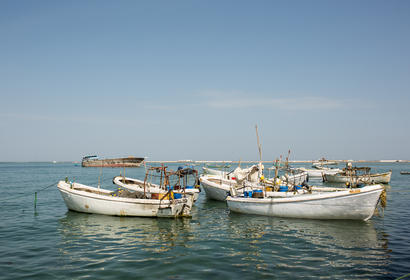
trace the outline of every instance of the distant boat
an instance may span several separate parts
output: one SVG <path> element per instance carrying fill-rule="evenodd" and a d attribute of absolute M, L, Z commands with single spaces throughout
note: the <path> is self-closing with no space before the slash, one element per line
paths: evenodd
<path fill-rule="evenodd" d="M 314 167 L 319 166 L 334 165 L 338 165 L 338 162 L 334 161 L 331 161 L 324 158 L 322 158 L 318 160 L 313 162 L 312 165 Z"/>
<path fill-rule="evenodd" d="M 410 171 L 401 171 L 400 174 L 403 175 L 410 175 Z"/>
<path fill-rule="evenodd" d="M 299 169 L 308 173 L 309 178 L 319 178 L 323 179 L 323 177 L 325 174 L 329 174 L 331 175 L 336 174 L 343 171 L 341 169 L 337 168 L 320 167 L 320 169 L 317 165 L 316 168 L 312 169 L 301 167 L 297 169 Z"/>
<path fill-rule="evenodd" d="M 144 158 L 136 157 L 115 158 L 109 159 L 98 159 L 96 155 L 92 155 L 94 156 L 87 156 L 83 157 L 82 162 L 82 167 L 140 167 L 142 163 L 144 160 Z"/>
<path fill-rule="evenodd" d="M 347 183 L 358 184 L 365 183 L 363 184 L 379 183 L 388 184 L 391 179 L 392 171 L 387 172 L 383 173 L 370 173 L 370 167 L 349 167 L 343 169 L 343 172 L 335 174 L 324 174 L 324 182 L 337 183 Z"/>
<path fill-rule="evenodd" d="M 226 168 L 230 168 L 231 166 L 230 164 L 226 163 L 224 164 L 207 164 L 206 167 L 211 168 L 222 169 Z"/>

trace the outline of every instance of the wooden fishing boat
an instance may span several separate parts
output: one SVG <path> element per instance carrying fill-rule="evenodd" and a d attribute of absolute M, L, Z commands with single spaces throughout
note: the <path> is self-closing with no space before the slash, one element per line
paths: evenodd
<path fill-rule="evenodd" d="M 370 173 L 370 167 L 354 167 L 349 169 L 344 169 L 344 171 L 340 173 L 334 174 L 324 174 L 324 181 L 332 183 L 341 183 L 362 184 L 379 184 L 377 183 L 388 184 L 391 179 L 392 171 L 381 173 Z M 363 171 L 362 174 L 358 172 Z"/>
<path fill-rule="evenodd" d="M 119 186 L 136 192 L 142 194 L 164 194 L 172 190 L 174 193 L 184 195 L 192 195 L 195 202 L 199 197 L 200 189 L 198 174 L 197 170 L 190 168 L 180 169 L 176 171 L 167 171 L 165 166 L 161 167 L 150 167 L 147 171 L 145 178 L 145 180 L 141 180 L 122 176 L 117 176 L 113 178 L 113 183 Z M 151 181 L 153 177 L 158 177 L 157 173 L 161 173 L 160 179 L 157 184 Z"/>
<path fill-rule="evenodd" d="M 282 169 L 282 174 L 279 181 L 286 185 L 300 185 L 308 180 L 308 172 L 297 169 L 289 168 L 287 169 Z M 232 171 L 222 171 L 203 167 L 203 173 L 206 175 L 216 177 L 220 177 L 224 179 L 232 179 L 234 180 L 242 176 L 238 174 L 245 174 L 250 172 L 252 168 L 257 167 L 257 164 L 249 168 L 243 169 L 239 167 Z M 274 178 L 266 178 L 265 180 L 272 183 L 274 180 Z M 261 178 L 253 178 L 254 182 L 258 182 Z M 248 176 L 248 180 L 252 181 L 252 179 Z"/>
<path fill-rule="evenodd" d="M 329 165 L 338 165 L 338 162 L 337 161 L 333 161 L 325 159 L 326 158 L 322 158 L 318 160 L 312 162 L 312 166 L 315 167 L 319 166 L 323 167 Z"/>
<path fill-rule="evenodd" d="M 225 201 L 228 196 L 233 192 L 240 194 L 251 192 L 257 190 L 265 190 L 268 195 L 273 196 L 273 195 L 283 197 L 292 195 L 294 193 L 302 193 L 307 192 L 299 187 L 293 188 L 296 186 L 284 186 L 286 185 L 279 186 L 282 182 L 279 180 L 277 181 L 277 185 L 273 185 L 272 182 L 267 181 L 261 182 L 257 182 L 243 181 L 239 184 L 237 180 L 225 179 L 221 177 L 210 176 L 208 175 L 204 175 L 200 177 L 201 185 L 205 192 L 208 198 L 215 200 L 221 201 Z M 287 192 L 288 190 L 292 190 L 291 192 Z"/>
<path fill-rule="evenodd" d="M 270 197 L 254 198 L 250 196 L 228 196 L 226 200 L 229 209 L 233 212 L 289 218 L 318 219 L 336 219 L 359 220 L 366 221 L 372 217 L 384 188 L 379 185 L 373 185 L 355 189 L 343 189 L 336 191 L 322 191 L 300 194 L 296 194 L 286 197 Z"/>
<path fill-rule="evenodd" d="M 58 184 L 58 188 L 66 205 L 69 210 L 86 213 L 121 216 L 156 217 L 171 217 L 190 216 L 193 201 L 190 196 L 185 197 L 177 196 L 170 192 L 165 196 L 161 198 L 157 197 L 142 196 L 135 192 L 121 191 L 116 192 L 72 182 L 60 181 Z"/>
<path fill-rule="evenodd" d="M 82 162 L 82 167 L 140 167 L 142 163 L 144 160 L 144 158 L 138 157 L 113 158 L 111 159 L 98 159 L 97 156 L 93 155 L 94 156 L 87 156 L 83 157 Z"/>
<path fill-rule="evenodd" d="M 231 167 L 231 164 L 227 163 L 222 163 L 224 164 L 206 164 L 206 167 L 216 169 L 226 169 Z"/>
<path fill-rule="evenodd" d="M 282 181 L 282 185 L 292 186 L 296 185 L 300 185 L 308 181 L 308 172 L 299 169 L 295 169 L 293 168 L 291 169 L 286 169 L 283 171 L 285 175 L 280 176 L 280 180 Z M 268 179 L 268 181 L 273 182 L 273 179 Z"/>
<path fill-rule="evenodd" d="M 237 183 L 233 180 L 228 179 L 224 179 L 223 177 L 215 177 L 215 175 L 204 175 L 200 177 L 200 181 L 201 185 L 205 192 L 208 198 L 220 201 L 225 201 L 227 196 L 228 196 L 231 188 L 231 186 L 235 185 Z"/>
<path fill-rule="evenodd" d="M 400 174 L 403 175 L 410 175 L 410 171 L 401 171 Z"/>
<path fill-rule="evenodd" d="M 323 179 L 323 176 L 326 174 L 336 174 L 342 172 L 342 169 L 336 168 L 327 168 L 329 167 L 313 168 L 315 169 L 301 167 L 297 169 L 304 171 L 308 173 L 309 179 L 316 179 L 318 178 Z"/>
<path fill-rule="evenodd" d="M 203 173 L 203 174 L 217 176 L 221 176 L 227 179 L 232 172 L 233 171 L 226 171 L 218 170 L 206 167 L 202 167 Z"/>

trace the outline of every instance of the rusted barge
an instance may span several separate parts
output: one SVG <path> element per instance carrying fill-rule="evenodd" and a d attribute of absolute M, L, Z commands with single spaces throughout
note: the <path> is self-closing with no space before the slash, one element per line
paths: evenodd
<path fill-rule="evenodd" d="M 82 162 L 82 167 L 140 167 L 144 160 L 144 158 L 138 157 L 113 158 L 111 159 L 102 159 L 96 158 L 98 157 L 94 155 L 92 156 L 87 156 L 83 157 Z"/>

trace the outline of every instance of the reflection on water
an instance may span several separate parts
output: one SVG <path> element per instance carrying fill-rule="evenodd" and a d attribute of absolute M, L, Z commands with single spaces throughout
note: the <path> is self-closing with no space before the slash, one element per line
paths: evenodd
<path fill-rule="evenodd" d="M 259 216 L 251 216 L 229 213 L 224 203 L 208 203 L 202 204 L 192 219 L 163 219 L 119 217 L 79 213 L 68 211 L 65 216 L 59 220 L 59 232 L 62 238 L 59 246 L 60 252 L 75 261 L 97 265 L 120 259 L 124 262 L 160 262 L 172 267 L 182 263 L 198 266 L 198 260 L 206 256 L 207 263 L 204 272 L 207 273 L 210 267 L 219 271 L 225 266 L 238 269 L 245 275 L 257 272 L 261 275 L 273 277 L 275 269 L 280 268 L 282 275 L 289 276 L 295 275 L 295 271 L 301 275 L 313 273 L 322 277 L 328 274 L 329 267 L 337 271 L 331 276 L 342 279 L 347 270 L 356 269 L 350 275 L 370 277 L 385 275 L 390 262 L 386 235 L 378 234 L 372 222 L 342 221 L 326 221 L 287 219 Z"/>
<path fill-rule="evenodd" d="M 377 233 L 372 222 L 342 221 L 329 221 L 286 219 L 258 216 L 248 216 L 232 213 L 229 217 L 229 229 L 231 238 L 247 243 L 249 249 L 237 252 L 241 255 L 238 267 L 248 262 L 256 263 L 261 268 L 268 267 L 272 259 L 264 257 L 268 255 L 277 261 L 277 266 L 303 270 L 317 270 L 326 267 L 346 269 L 354 267 L 361 267 L 363 273 L 373 275 L 386 274 L 386 269 L 390 262 L 386 235 Z"/>
<path fill-rule="evenodd" d="M 62 237 L 61 250 L 75 252 L 77 248 L 87 244 L 89 250 L 91 245 L 97 250 L 96 254 L 113 250 L 136 250 L 134 249 L 156 252 L 161 252 L 169 250 L 175 246 L 184 246 L 185 241 L 189 240 L 190 224 L 188 219 L 173 219 L 171 224 L 164 219 L 143 218 L 127 217 L 119 217 L 91 214 L 87 214 L 68 211 L 65 217 L 59 220 L 60 224 L 59 231 Z"/>

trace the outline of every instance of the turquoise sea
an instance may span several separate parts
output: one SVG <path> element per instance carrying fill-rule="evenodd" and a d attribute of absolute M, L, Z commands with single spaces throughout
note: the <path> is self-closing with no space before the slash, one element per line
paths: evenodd
<path fill-rule="evenodd" d="M 293 279 L 297 278 L 326 279 L 395 279 L 410 273 L 410 176 L 400 175 L 400 170 L 410 170 L 410 164 L 401 163 L 361 165 L 369 166 L 378 171 L 393 169 L 391 185 L 387 187 L 387 208 L 367 222 L 304 220 L 245 215 L 230 213 L 225 203 L 208 200 L 203 191 L 193 210 L 193 217 L 180 219 L 132 218 L 85 214 L 68 211 L 56 187 L 56 182 L 66 177 L 81 183 L 97 186 L 100 176 L 103 188 L 114 189 L 112 178 L 120 173 L 121 169 L 107 168 L 102 170 L 98 168 L 83 168 L 70 163 L 0 163 L 0 211 L 1 215 L 0 230 L 0 279 Z M 125 169 L 126 176 L 140 178 L 144 176 L 145 168 Z M 34 192 L 43 189 L 38 193 L 36 210 L 34 208 Z M 169 165 L 175 170 L 178 165 Z M 310 182 L 317 185 L 322 182 Z"/>

